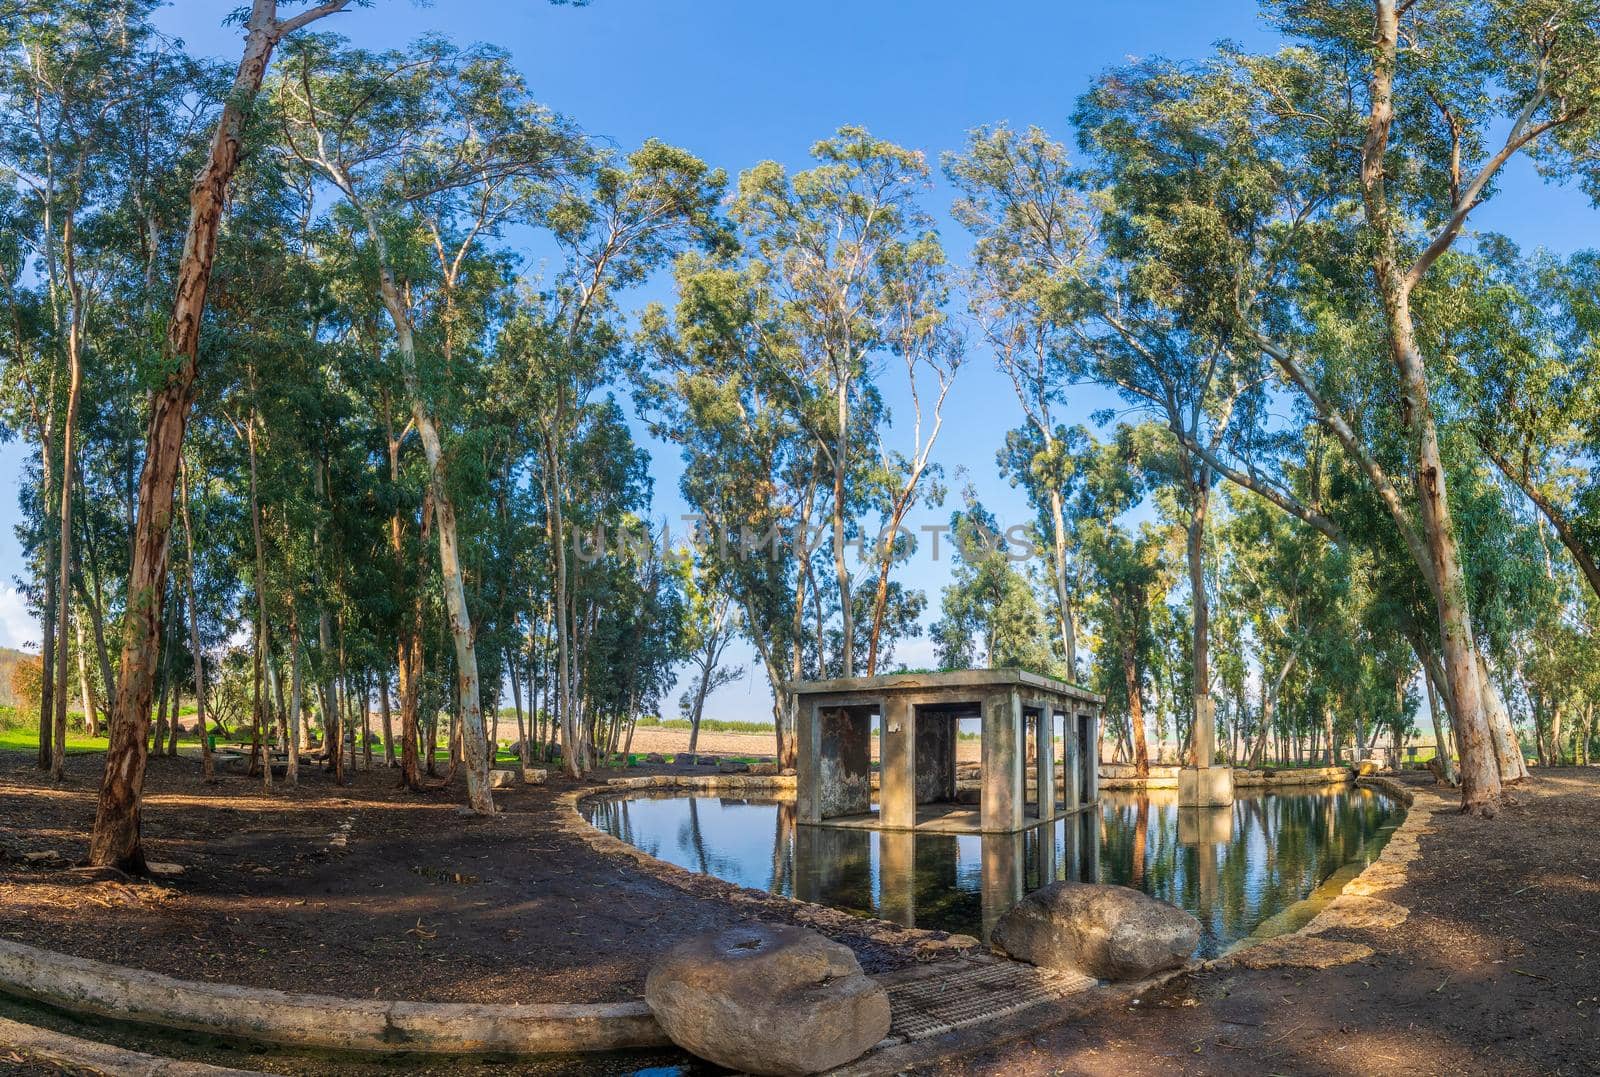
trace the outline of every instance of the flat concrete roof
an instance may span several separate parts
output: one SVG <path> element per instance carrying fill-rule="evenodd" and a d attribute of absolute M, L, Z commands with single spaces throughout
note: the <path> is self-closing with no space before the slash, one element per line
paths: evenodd
<path fill-rule="evenodd" d="M 895 673 L 866 677 L 837 678 L 828 680 L 798 682 L 793 689 L 797 695 L 831 695 L 948 689 L 986 689 L 1020 686 L 1097 705 L 1103 704 L 1103 697 L 1084 689 L 1061 681 L 1018 669 L 995 669 L 991 670 L 967 670 L 936 673 Z"/>

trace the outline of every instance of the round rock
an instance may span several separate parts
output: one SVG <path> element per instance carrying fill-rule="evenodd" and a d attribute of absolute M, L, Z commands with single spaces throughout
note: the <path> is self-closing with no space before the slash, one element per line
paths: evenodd
<path fill-rule="evenodd" d="M 674 1043 L 695 1055 L 731 1069 L 758 1074 L 792 1075 L 822 1072 L 858 1058 L 888 1034 L 891 1020 L 887 991 L 863 974 L 853 952 L 813 931 L 797 927 L 754 922 L 687 939 L 664 956 L 647 975 L 645 998 L 660 1025 Z"/>
<path fill-rule="evenodd" d="M 1133 980 L 1185 964 L 1199 942 L 1200 922 L 1191 914 L 1125 886 L 1058 881 L 1024 898 L 998 921 L 990 936 L 993 945 L 1008 955 L 1040 967 L 1075 971 L 1104 980 Z"/>

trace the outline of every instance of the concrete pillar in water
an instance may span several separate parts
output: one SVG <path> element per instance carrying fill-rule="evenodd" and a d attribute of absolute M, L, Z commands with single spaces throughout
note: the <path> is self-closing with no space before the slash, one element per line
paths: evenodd
<path fill-rule="evenodd" d="M 1196 700 L 1195 723 L 1193 732 L 1196 766 L 1183 768 L 1179 773 L 1179 804 L 1193 806 L 1213 806 L 1230 804 L 1234 801 L 1231 765 L 1216 766 L 1213 761 L 1216 753 L 1214 718 L 1214 701 L 1207 695 L 1199 695 Z"/>
<path fill-rule="evenodd" d="M 879 826 L 884 829 L 913 829 L 916 824 L 917 793 L 916 770 L 916 710 L 905 698 L 890 696 L 885 702 L 880 717 L 882 739 L 881 776 L 879 798 Z"/>

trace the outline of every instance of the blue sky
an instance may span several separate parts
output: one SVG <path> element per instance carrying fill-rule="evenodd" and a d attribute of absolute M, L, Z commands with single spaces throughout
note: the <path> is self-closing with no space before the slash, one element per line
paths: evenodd
<path fill-rule="evenodd" d="M 940 152 L 961 147 L 969 130 L 985 123 L 1038 124 L 1065 140 L 1073 103 L 1099 71 L 1136 56 L 1199 57 L 1224 38 L 1264 50 L 1275 40 L 1249 0 L 1125 0 L 1113 4 L 1028 0 L 986 4 L 936 0 L 821 0 L 784 4 L 743 0 L 596 0 L 588 7 L 553 6 L 536 0 L 451 0 L 424 7 L 403 0 L 379 0 L 323 24 L 367 48 L 400 47 L 423 33 L 442 33 L 461 43 L 487 41 L 509 51 L 539 99 L 625 150 L 652 136 L 681 145 L 734 174 L 765 158 L 804 168 L 808 146 L 848 122 L 926 153 L 936 166 Z M 977 348 L 963 370 L 936 457 L 948 472 L 965 467 L 986 503 L 1005 523 L 1028 519 L 1025 501 L 995 473 L 995 451 L 1020 417 L 1009 385 Z M 1476 227 L 1504 231 L 1525 246 L 1566 250 L 1593 241 L 1596 217 L 1579 193 L 1547 186 L 1517 163 L 1498 198 L 1473 217 Z M 158 14 L 159 25 L 200 53 L 237 60 L 239 32 L 222 21 L 243 0 L 178 0 Z M 754 667 L 749 678 L 720 692 L 707 711 L 714 718 L 763 718 L 770 712 L 764 679 Z M 655 444 L 656 514 L 675 518 L 682 510 L 675 453 Z M 0 594 L 0 643 L 17 644 L 38 635 L 12 594 Z M 916 560 L 902 579 L 928 592 L 932 622 L 949 565 Z M 17 513 L 14 496 L 0 502 L 0 578 L 16 574 L 20 555 L 10 527 Z M 940 182 L 927 200 L 956 258 L 965 253 L 966 239 L 948 217 L 950 191 Z M 1090 412 L 1116 402 L 1092 389 L 1073 401 L 1066 419 L 1086 422 Z M 0 474 L 15 476 L 26 449 L 14 442 L 0 447 Z M 932 661 L 925 641 L 911 641 L 897 657 L 915 666 Z"/>

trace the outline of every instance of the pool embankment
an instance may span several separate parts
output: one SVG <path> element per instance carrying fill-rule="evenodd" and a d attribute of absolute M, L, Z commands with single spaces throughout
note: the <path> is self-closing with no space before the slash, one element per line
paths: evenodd
<path fill-rule="evenodd" d="M 1347 766 L 1325 767 L 1263 768 L 1234 768 L 1233 779 L 1235 789 L 1272 789 L 1317 786 L 1347 783 L 1356 778 L 1356 770 Z M 1150 765 L 1148 777 L 1140 778 L 1132 764 L 1102 763 L 1100 770 L 1100 789 L 1107 790 L 1177 789 L 1180 767 L 1173 765 Z"/>
<path fill-rule="evenodd" d="M 410 1052 L 457 1055 L 492 1054 L 529 1055 L 591 1052 L 666 1045 L 667 1041 L 644 1002 L 518 1005 L 420 1002 L 353 999 L 184 980 L 0 940 L 0 991 L 73 1012 L 165 1028 L 221 1035 L 259 1043 L 352 1052 Z"/>

